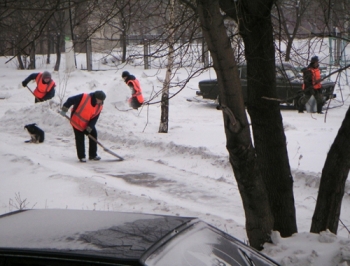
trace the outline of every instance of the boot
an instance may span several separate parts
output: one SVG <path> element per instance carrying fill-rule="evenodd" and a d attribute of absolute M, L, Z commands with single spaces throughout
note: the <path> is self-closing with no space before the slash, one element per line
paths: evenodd
<path fill-rule="evenodd" d="M 89 157 L 89 160 L 93 160 L 96 161 L 101 160 L 101 157 L 97 155 L 93 157 Z"/>
<path fill-rule="evenodd" d="M 317 113 L 319 114 L 323 114 L 322 110 L 323 104 L 321 103 L 322 104 L 317 104 Z"/>
<path fill-rule="evenodd" d="M 298 113 L 304 113 L 304 106 L 302 105 L 300 105 L 298 109 Z"/>

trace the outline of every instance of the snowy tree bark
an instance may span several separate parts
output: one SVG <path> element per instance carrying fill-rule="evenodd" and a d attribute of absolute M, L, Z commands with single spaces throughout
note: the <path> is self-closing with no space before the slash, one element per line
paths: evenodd
<path fill-rule="evenodd" d="M 336 137 L 328 153 L 322 173 L 318 196 L 315 209 L 312 220 L 310 232 L 315 233 L 319 233 L 328 229 L 336 235 L 337 232 L 341 210 L 341 205 L 344 193 L 345 183 L 349 174 L 350 164 L 350 108 L 349 108 Z"/>
<path fill-rule="evenodd" d="M 253 147 L 250 135 L 250 129 L 245 110 L 240 80 L 238 74 L 237 66 L 229 38 L 228 38 L 222 15 L 220 12 L 219 1 L 205 0 L 197 0 L 199 17 L 202 25 L 203 33 L 213 60 L 213 64 L 217 75 L 219 90 L 219 95 L 223 112 L 224 125 L 227 142 L 227 149 L 229 153 L 229 159 L 232 166 L 242 199 L 246 218 L 246 229 L 250 245 L 260 250 L 263 244 L 270 241 L 270 234 L 273 227 L 273 217 L 270 207 L 266 189 L 261 173 L 258 168 L 258 163 L 255 151 Z"/>
<path fill-rule="evenodd" d="M 241 1 L 233 2 L 229 0 L 220 0 L 220 5 L 223 11 L 229 16 L 236 20 L 239 26 L 239 33 L 243 38 L 245 49 L 245 56 L 247 63 L 247 82 L 248 96 L 247 109 L 251 119 L 257 162 L 259 171 L 262 175 L 268 194 L 270 204 L 274 219 L 274 224 L 273 229 L 279 231 L 283 237 L 288 237 L 297 232 L 296 218 L 294 202 L 293 187 L 293 179 L 290 168 L 286 142 L 279 103 L 274 101 L 265 100 L 263 97 L 276 98 L 275 50 L 271 17 L 271 11 L 275 0 L 263 1 Z"/>
<path fill-rule="evenodd" d="M 173 25 L 174 21 L 174 0 L 170 0 L 170 4 L 169 27 L 169 33 L 170 31 L 169 40 L 169 45 L 168 60 L 167 64 L 165 80 L 164 79 L 161 101 L 161 116 L 159 129 L 158 133 L 167 133 L 168 131 L 169 113 L 169 90 L 172 72 L 173 67 L 174 63 L 174 29 Z"/>

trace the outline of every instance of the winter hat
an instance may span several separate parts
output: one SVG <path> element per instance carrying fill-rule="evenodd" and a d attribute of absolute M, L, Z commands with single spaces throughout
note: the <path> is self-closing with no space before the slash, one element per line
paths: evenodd
<path fill-rule="evenodd" d="M 95 98 L 103 101 L 106 99 L 106 94 L 102 91 L 95 91 L 94 95 L 95 93 Z"/>
<path fill-rule="evenodd" d="M 318 56 L 313 56 L 311 59 L 311 63 L 314 63 L 319 61 Z"/>
<path fill-rule="evenodd" d="M 47 71 L 44 71 L 42 75 L 42 77 L 43 79 L 48 78 L 52 79 L 51 78 L 51 73 Z"/>
<path fill-rule="evenodd" d="M 123 71 L 122 74 L 122 78 L 130 76 L 130 73 L 127 71 Z"/>

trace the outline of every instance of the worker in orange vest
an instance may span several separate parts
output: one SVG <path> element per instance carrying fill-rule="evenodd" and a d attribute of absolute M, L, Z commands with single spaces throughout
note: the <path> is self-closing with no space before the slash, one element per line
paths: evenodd
<path fill-rule="evenodd" d="M 55 82 L 52 80 L 51 73 L 47 71 L 42 72 L 44 73 L 34 73 L 30 75 L 23 81 L 22 82 L 22 87 L 26 87 L 28 83 L 32 80 L 36 81 L 37 86 L 33 93 L 35 97 L 35 103 L 45 101 L 50 99 L 54 97 L 55 95 Z"/>
<path fill-rule="evenodd" d="M 122 77 L 125 82 L 129 87 L 131 91 L 131 98 L 129 98 L 128 102 L 131 108 L 132 107 L 133 109 L 137 109 L 144 103 L 144 99 L 142 94 L 142 90 L 139 82 L 134 75 L 132 75 L 127 71 L 123 71 L 122 73 Z"/>
<path fill-rule="evenodd" d="M 80 162 L 86 162 L 85 147 L 85 135 L 90 135 L 95 139 L 89 138 L 89 160 L 93 160 L 97 161 L 101 159 L 101 157 L 97 155 L 97 142 L 94 140 L 97 140 L 97 131 L 95 127 L 100 114 L 103 108 L 103 102 L 106 98 L 106 94 L 102 91 L 94 91 L 96 92 L 79 94 L 75 96 L 69 97 L 66 102 L 62 106 L 60 114 L 66 117 L 66 114 L 70 107 L 73 105 L 71 112 L 70 122 L 74 130 L 77 154 L 77 156 Z"/>
<path fill-rule="evenodd" d="M 304 92 L 304 96 L 300 99 L 300 102 L 298 110 L 299 113 L 303 113 L 303 112 L 305 108 L 305 104 L 308 102 L 312 95 L 314 96 L 317 102 L 317 113 L 322 114 L 323 114 L 322 109 L 324 102 L 321 87 L 322 89 L 321 80 L 321 73 L 319 67 L 319 60 L 317 56 L 311 57 L 311 61 L 307 68 L 302 69 L 304 82 L 302 88 Z"/>

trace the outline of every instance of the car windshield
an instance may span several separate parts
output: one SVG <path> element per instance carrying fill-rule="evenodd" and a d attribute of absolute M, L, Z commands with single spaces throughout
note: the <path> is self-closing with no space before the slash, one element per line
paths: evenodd
<path fill-rule="evenodd" d="M 276 73 L 276 78 L 281 79 L 289 78 L 287 79 L 291 80 L 297 78 L 297 76 L 295 72 L 291 69 L 286 68 L 282 70 L 282 69 L 277 68 Z"/>
<path fill-rule="evenodd" d="M 290 79 L 295 79 L 296 77 L 296 73 L 290 69 L 286 69 L 285 72 L 289 80 Z"/>

